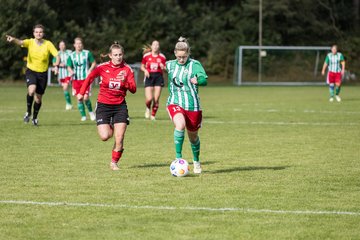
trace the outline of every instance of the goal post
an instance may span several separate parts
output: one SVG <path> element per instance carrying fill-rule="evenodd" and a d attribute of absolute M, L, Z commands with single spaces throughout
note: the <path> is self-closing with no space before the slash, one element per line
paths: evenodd
<path fill-rule="evenodd" d="M 322 46 L 240 46 L 236 49 L 234 69 L 234 84 L 237 85 L 321 85 L 325 84 L 325 77 L 321 75 L 321 71 L 324 59 L 331 48 Z"/>

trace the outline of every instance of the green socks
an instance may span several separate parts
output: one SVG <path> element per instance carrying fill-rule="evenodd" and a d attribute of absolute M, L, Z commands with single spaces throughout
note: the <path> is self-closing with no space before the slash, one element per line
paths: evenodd
<path fill-rule="evenodd" d="M 65 98 L 67 104 L 71 105 L 71 98 L 69 93 L 70 92 L 66 90 L 65 92 L 64 90 L 64 94 Z"/>
<path fill-rule="evenodd" d="M 82 117 L 86 117 L 85 108 L 84 104 L 81 100 L 81 102 L 78 102 L 78 110 L 79 110 Z"/>
<path fill-rule="evenodd" d="M 199 161 L 200 149 L 200 141 L 199 136 L 195 142 L 191 142 L 191 147 L 193 155 L 193 160 L 197 162 Z"/>
<path fill-rule="evenodd" d="M 89 99 L 85 101 L 85 103 L 89 111 L 89 112 L 93 112 L 91 101 Z"/>
<path fill-rule="evenodd" d="M 339 95 L 341 87 L 342 86 L 336 86 L 335 93 L 337 95 Z"/>
<path fill-rule="evenodd" d="M 329 87 L 330 97 L 333 97 L 334 95 L 334 85 L 330 85 Z"/>
<path fill-rule="evenodd" d="M 175 128 L 174 133 L 174 139 L 176 155 L 176 158 L 182 158 L 182 147 L 184 140 L 184 130 L 176 130 Z"/>

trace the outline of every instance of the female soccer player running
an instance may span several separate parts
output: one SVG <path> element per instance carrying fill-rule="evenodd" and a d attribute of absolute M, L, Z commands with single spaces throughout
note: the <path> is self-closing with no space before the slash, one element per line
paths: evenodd
<path fill-rule="evenodd" d="M 58 78 L 59 83 L 62 85 L 63 90 L 66 103 L 66 105 L 65 109 L 67 110 L 71 110 L 72 108 L 71 98 L 70 94 L 68 90 L 68 87 L 70 83 L 71 77 L 68 70 L 67 65 L 67 60 L 71 54 L 71 50 L 66 50 L 66 45 L 64 41 L 60 41 L 59 44 L 59 51 L 60 63 L 58 67 L 59 67 Z M 55 58 L 53 58 L 53 62 L 55 65 Z"/>
<path fill-rule="evenodd" d="M 342 53 L 338 52 L 337 45 L 332 45 L 331 49 L 331 53 L 328 53 L 325 59 L 325 61 L 322 70 L 322 75 L 325 75 L 326 68 L 328 68 L 327 82 L 329 85 L 330 97 L 329 101 L 332 102 L 334 101 L 334 89 L 335 91 L 335 97 L 338 102 L 342 101 L 341 100 L 339 93 L 340 93 L 342 76 L 344 75 L 345 71 L 345 61 L 344 57 Z"/>
<path fill-rule="evenodd" d="M 125 63 L 123 59 L 124 53 L 124 48 L 116 42 L 110 46 L 109 55 L 110 61 L 98 65 L 89 75 L 84 82 L 77 97 L 80 102 L 84 97 L 85 92 L 96 77 L 100 77 L 100 88 L 97 101 L 96 118 L 98 133 L 101 140 L 106 141 L 114 135 L 115 137 L 115 141 L 112 152 L 112 159 L 110 163 L 110 168 L 113 170 L 119 170 L 118 164 L 123 152 L 123 144 L 125 132 L 129 121 L 127 106 L 125 99 L 127 89 L 132 93 L 136 93 L 136 85 L 133 71 L 130 66 Z"/>
<path fill-rule="evenodd" d="M 144 53 L 141 64 L 141 69 L 144 73 L 145 77 L 145 106 L 146 104 L 145 118 L 150 118 L 151 120 L 155 120 L 155 116 L 159 106 L 159 101 L 162 89 L 164 85 L 163 72 L 165 69 L 165 65 L 166 59 L 164 55 L 160 51 L 160 45 L 158 41 L 154 40 L 151 45 L 150 49 L 145 48 Z M 150 114 L 151 103 L 152 105 L 152 110 Z"/>
<path fill-rule="evenodd" d="M 177 43 L 176 43 L 174 52 L 176 59 L 166 62 L 166 68 L 168 72 L 168 84 L 169 96 L 167 102 L 167 111 L 175 126 L 174 135 L 176 158 L 182 158 L 182 148 L 184 140 L 184 131 L 186 127 L 193 155 L 194 173 L 198 174 L 202 171 L 199 158 L 200 152 L 200 140 L 198 135 L 198 131 L 201 126 L 202 114 L 198 93 L 198 86 L 203 86 L 207 85 L 207 76 L 204 69 L 199 61 L 190 58 L 190 47 L 186 38 L 180 37 Z"/>
<path fill-rule="evenodd" d="M 67 64 L 68 69 L 72 78 L 72 87 L 74 96 L 78 94 L 83 83 L 85 79 L 89 74 L 96 66 L 96 62 L 94 58 L 92 53 L 88 50 L 84 50 L 83 40 L 78 37 L 74 39 L 74 46 L 75 50 L 70 56 L 68 59 Z M 91 89 L 89 85 L 84 94 L 84 99 L 78 102 L 78 108 L 81 115 L 81 121 L 86 121 L 86 114 L 85 110 L 84 101 L 89 112 L 90 120 L 95 121 L 95 115 L 93 112 L 92 106 L 90 98 Z"/>

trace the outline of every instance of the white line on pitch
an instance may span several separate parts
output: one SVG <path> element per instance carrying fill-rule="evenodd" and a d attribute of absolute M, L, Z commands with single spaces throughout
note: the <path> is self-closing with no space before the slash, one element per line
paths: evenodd
<path fill-rule="evenodd" d="M 145 205 L 141 206 L 137 205 L 115 204 L 89 203 L 63 202 L 43 202 L 29 201 L 7 200 L 0 200 L 0 204 L 26 205 L 32 205 L 53 206 L 86 207 L 99 207 L 114 208 L 137 209 L 164 210 L 177 210 L 198 211 L 221 212 L 234 212 L 257 213 L 265 213 L 280 214 L 309 215 L 347 215 L 360 216 L 360 212 L 338 211 L 307 210 L 280 210 L 262 209 L 240 208 L 222 208 L 200 207 L 183 207 L 161 206 L 153 206 Z"/>
<path fill-rule="evenodd" d="M 302 125 L 321 126 L 355 126 L 360 125 L 360 123 L 352 122 L 341 123 L 331 122 L 275 122 L 255 121 L 221 121 L 205 120 L 204 123 L 209 124 L 234 124 L 253 125 Z"/>

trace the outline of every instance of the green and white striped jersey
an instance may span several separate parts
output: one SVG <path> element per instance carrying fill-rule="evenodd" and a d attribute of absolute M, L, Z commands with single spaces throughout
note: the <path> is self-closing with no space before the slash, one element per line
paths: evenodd
<path fill-rule="evenodd" d="M 60 58 L 60 64 L 62 63 L 65 65 L 62 67 L 59 66 L 58 71 L 58 80 L 63 79 L 69 76 L 69 73 L 67 69 L 67 61 L 72 51 L 70 50 L 67 50 L 63 51 L 59 51 L 59 55 L 58 55 Z M 54 57 L 52 62 L 55 63 L 56 61 L 56 57 L 55 59 Z"/>
<path fill-rule="evenodd" d="M 168 84 L 169 96 L 167 102 L 167 106 L 173 104 L 177 105 L 188 111 L 201 111 L 200 100 L 198 94 L 198 85 L 207 85 L 207 76 L 205 71 L 200 62 L 196 60 L 189 58 L 187 62 L 182 65 L 177 62 L 177 60 L 171 60 L 166 62 L 166 68 L 168 72 Z M 197 85 L 191 83 L 190 79 L 196 76 L 198 80 Z"/>
<path fill-rule="evenodd" d="M 71 53 L 69 59 L 68 57 L 67 66 L 68 66 L 72 68 L 74 72 L 73 79 L 76 80 L 85 80 L 87 76 L 87 72 L 90 66 L 94 61 L 94 58 L 91 52 L 87 50 L 82 50 L 79 54 L 75 51 Z"/>
<path fill-rule="evenodd" d="M 330 53 L 328 53 L 325 59 L 325 63 L 328 65 L 328 71 L 331 72 L 341 72 L 342 68 L 340 63 L 344 61 L 344 57 L 342 53 L 338 52 L 336 54 Z"/>

